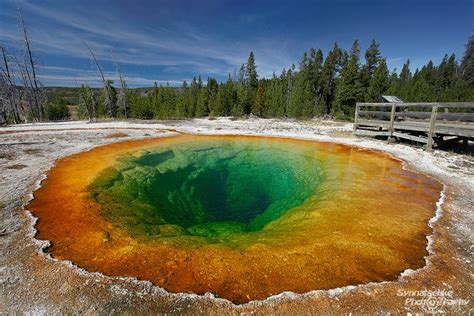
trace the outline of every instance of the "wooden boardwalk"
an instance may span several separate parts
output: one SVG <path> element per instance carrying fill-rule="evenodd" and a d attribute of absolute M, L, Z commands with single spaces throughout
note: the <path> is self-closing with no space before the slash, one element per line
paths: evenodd
<path fill-rule="evenodd" d="M 410 140 L 425 144 L 425 148 L 430 150 L 437 144 L 441 142 L 449 142 L 462 140 L 467 143 L 470 140 L 474 140 L 474 102 L 456 102 L 452 103 L 357 103 L 356 107 L 354 125 L 354 135 L 369 136 L 385 136 L 389 139 L 397 138 L 401 138 Z"/>

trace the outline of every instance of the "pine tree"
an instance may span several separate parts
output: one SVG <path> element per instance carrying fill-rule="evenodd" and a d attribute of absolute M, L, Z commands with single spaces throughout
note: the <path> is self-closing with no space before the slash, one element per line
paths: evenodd
<path fill-rule="evenodd" d="M 238 79 L 238 83 L 244 85 L 246 84 L 246 69 L 245 64 L 241 64 L 240 69 L 239 67 Z"/>
<path fill-rule="evenodd" d="M 386 64 L 385 59 L 381 59 L 377 68 L 371 80 L 367 93 L 367 100 L 370 102 L 377 102 L 380 100 L 380 96 L 388 89 L 389 81 L 389 72 Z"/>
<path fill-rule="evenodd" d="M 438 73 L 435 88 L 437 95 L 437 101 L 451 101 L 451 94 L 452 94 L 458 79 L 458 66 L 456 62 L 456 59 L 454 54 L 448 57 L 447 53 L 438 67 Z"/>
<path fill-rule="evenodd" d="M 154 117 L 154 113 L 151 100 L 153 99 L 152 93 L 148 93 L 146 96 L 142 96 L 134 91 L 129 94 L 130 100 L 130 109 L 131 117 L 142 119 L 151 119 Z"/>
<path fill-rule="evenodd" d="M 160 89 L 155 81 L 152 91 L 148 94 L 148 98 L 147 103 L 150 104 L 149 108 L 153 113 L 153 117 L 161 118 L 162 114 L 162 93 L 161 95 L 162 86 Z M 143 112 L 139 115 L 147 115 L 149 114 L 144 112 L 148 112 L 148 108 L 146 111 L 144 109 L 139 112 Z"/>
<path fill-rule="evenodd" d="M 471 35 L 466 46 L 465 52 L 460 66 L 461 70 L 462 77 L 469 85 L 474 86 L 474 35 Z"/>
<path fill-rule="evenodd" d="M 340 78 L 337 86 L 335 99 L 335 112 L 340 112 L 344 115 L 350 117 L 354 116 L 355 107 L 356 103 L 362 99 L 363 95 L 363 91 L 361 81 L 360 83 L 359 60 L 360 48 L 358 40 L 354 40 L 348 62 L 342 67 Z"/>
<path fill-rule="evenodd" d="M 416 100 L 418 102 L 430 102 L 434 101 L 434 90 L 428 82 L 422 72 L 423 70 L 418 73 L 416 77 L 413 78 L 413 82 L 410 96 L 412 100 Z"/>
<path fill-rule="evenodd" d="M 336 43 L 334 46 L 333 50 L 329 52 L 327 57 L 324 63 L 321 74 L 321 101 L 323 105 L 323 112 L 317 114 L 331 114 L 335 94 L 336 82 L 336 77 L 338 73 L 341 60 L 342 56 L 342 52 Z"/>
<path fill-rule="evenodd" d="M 244 87 L 245 87 L 240 96 L 241 98 L 245 98 L 240 100 L 243 110 L 245 114 L 250 114 L 252 106 L 255 100 L 256 92 L 258 85 L 258 76 L 256 68 L 254 55 L 252 50 L 249 55 L 247 63 L 245 66 L 245 74 Z"/>
<path fill-rule="evenodd" d="M 437 74 L 433 64 L 431 60 L 430 60 L 427 65 L 423 66 L 421 70 L 410 80 L 409 84 L 411 88 L 410 91 L 410 100 L 417 100 L 417 102 L 432 102 L 438 100 L 435 91 L 435 87 L 437 78 Z"/>
<path fill-rule="evenodd" d="M 389 86 L 386 93 L 390 95 L 393 95 L 399 97 L 403 100 L 407 100 L 401 92 L 401 79 L 397 73 L 397 69 L 396 68 L 390 73 L 389 78 Z M 401 76 L 404 71 L 403 68 L 407 68 L 406 69 L 409 73 L 409 68 L 407 64 L 405 64 L 402 69 L 400 73 Z M 409 63 L 409 61 L 406 62 Z"/>
<path fill-rule="evenodd" d="M 198 95 L 196 108 L 195 117 L 203 117 L 208 115 L 209 113 L 209 108 L 208 104 L 209 102 L 209 98 L 207 88 L 202 88 L 204 89 L 201 89 Z"/>
<path fill-rule="evenodd" d="M 175 113 L 175 117 L 182 118 L 188 116 L 188 112 L 190 96 L 189 88 L 187 82 L 188 81 L 183 81 L 180 93 L 176 99 Z"/>
<path fill-rule="evenodd" d="M 365 57 L 366 61 L 365 68 L 369 75 L 372 76 L 374 75 L 377 68 L 381 59 L 380 54 L 381 56 L 380 51 L 379 44 L 373 39 L 369 47 L 365 53 Z"/>
<path fill-rule="evenodd" d="M 225 94 L 224 90 L 225 90 L 223 83 L 219 85 L 216 93 L 215 96 L 210 99 L 210 115 L 213 116 L 224 116 L 224 110 Z"/>
<path fill-rule="evenodd" d="M 169 85 L 169 82 L 167 82 L 166 87 L 163 87 L 159 89 L 159 98 L 160 105 L 159 118 L 161 118 L 166 119 L 175 117 L 176 109 L 176 93 L 174 89 Z"/>
<path fill-rule="evenodd" d="M 322 94 L 321 83 L 321 75 L 324 58 L 323 57 L 323 53 L 321 49 L 316 50 L 312 49 L 310 51 L 310 70 L 311 74 L 312 90 L 314 106 L 314 114 L 319 114 L 323 113 L 323 109 L 321 107 Z"/>
<path fill-rule="evenodd" d="M 410 100 L 410 80 L 411 82 L 413 76 L 412 75 L 410 68 L 410 61 L 409 58 L 403 66 L 399 76 L 399 79 L 395 85 L 395 87 L 393 90 L 393 94 L 401 98 L 401 99 L 406 101 Z"/>
<path fill-rule="evenodd" d="M 316 74 L 314 61 L 305 53 L 301 62 L 300 69 L 301 67 L 302 85 L 302 117 L 307 118 L 311 118 L 315 113 L 315 99 L 313 86 L 314 84 L 314 78 Z M 310 55 L 317 54 L 313 51 L 314 52 L 310 51 Z"/>
<path fill-rule="evenodd" d="M 236 100 L 231 111 L 231 115 L 239 117 L 245 115 L 245 105 L 247 100 L 246 87 L 242 84 L 238 83 L 236 89 Z"/>
<path fill-rule="evenodd" d="M 246 69 L 248 80 L 248 84 L 250 88 L 257 89 L 258 83 L 258 76 L 256 68 L 254 54 L 252 50 L 249 55 L 248 60 L 246 65 Z"/>
<path fill-rule="evenodd" d="M 412 78 L 412 74 L 410 70 L 410 61 L 409 58 L 403 66 L 399 77 L 402 82 L 406 82 Z"/>
<path fill-rule="evenodd" d="M 305 52 L 300 62 L 299 71 L 295 76 L 292 88 L 292 93 L 290 98 L 288 110 L 290 115 L 299 118 L 309 118 L 313 116 L 315 109 L 313 93 L 313 74 L 312 63 L 306 52 Z"/>
<path fill-rule="evenodd" d="M 284 81 L 284 85 L 283 87 L 285 90 L 284 95 L 285 93 L 285 115 L 290 115 L 289 110 L 290 101 L 292 96 L 294 79 L 295 67 L 293 64 L 292 66 L 285 74 L 285 70 L 283 68 L 282 79 L 283 83 Z"/>
<path fill-rule="evenodd" d="M 290 98 L 289 97 L 288 114 L 289 116 L 299 118 L 303 117 L 303 105 L 305 101 L 305 84 L 301 73 L 297 73 L 294 78 L 292 82 L 292 86 Z"/>
<path fill-rule="evenodd" d="M 220 105 L 219 94 L 219 86 L 216 79 L 209 77 L 208 79 L 207 86 L 208 96 L 209 100 L 208 103 L 210 115 L 220 115 Z"/>
<path fill-rule="evenodd" d="M 254 104 L 252 111 L 253 114 L 262 117 L 264 114 L 266 110 L 265 99 L 265 80 L 260 80 L 258 84 L 255 101 Z"/>
<path fill-rule="evenodd" d="M 365 99 L 367 99 L 367 95 L 369 86 L 373 76 L 379 63 L 381 56 L 379 45 L 374 38 L 365 53 L 365 58 L 366 62 L 362 68 L 361 73 L 361 81 L 364 92 Z"/>
<path fill-rule="evenodd" d="M 266 98 L 265 100 L 266 108 L 265 115 L 273 117 L 279 117 L 284 116 L 285 112 L 285 108 L 284 107 L 285 103 L 285 99 L 284 90 L 282 86 L 282 80 L 277 77 L 274 72 L 272 78 L 267 84 L 266 92 L 265 94 Z"/>
<path fill-rule="evenodd" d="M 235 89 L 236 99 L 231 110 L 231 115 L 239 117 L 245 114 L 245 110 L 243 110 L 247 107 L 246 104 L 248 99 L 247 95 L 246 70 L 245 63 L 240 66 L 239 72 L 237 76 L 237 80 Z"/>
<path fill-rule="evenodd" d="M 188 116 L 190 117 L 194 117 L 195 115 L 197 105 L 197 101 L 200 90 L 199 84 L 195 77 L 194 76 L 191 82 L 190 95 L 190 96 L 188 112 Z"/>
<path fill-rule="evenodd" d="M 425 79 L 429 85 L 433 86 L 436 84 L 436 80 L 437 72 L 431 60 L 429 60 L 428 64 L 422 68 L 422 71 Z"/>
<path fill-rule="evenodd" d="M 389 86 L 387 90 L 387 94 L 389 95 L 393 95 L 398 96 L 398 94 L 396 90 L 398 85 L 399 80 L 396 67 L 394 68 L 390 74 L 389 77 Z"/>
<path fill-rule="evenodd" d="M 223 97 L 224 97 L 222 101 L 223 115 L 228 116 L 232 114 L 232 110 L 234 107 L 234 105 L 237 101 L 237 92 L 235 87 L 235 83 L 230 73 L 229 72 L 228 77 L 228 78 L 224 86 L 224 92 Z"/>

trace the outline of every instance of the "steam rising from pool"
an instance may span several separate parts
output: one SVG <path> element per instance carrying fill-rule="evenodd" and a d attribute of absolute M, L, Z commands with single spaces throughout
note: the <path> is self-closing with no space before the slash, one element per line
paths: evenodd
<path fill-rule="evenodd" d="M 48 250 L 55 258 L 71 260 L 84 269 L 114 276 L 131 276 L 147 280 L 172 292 L 202 293 L 210 292 L 237 303 L 261 299 L 286 291 L 301 292 L 396 279 L 403 270 L 421 268 L 425 262 L 427 236 L 432 234 L 428 223 L 434 212 L 442 187 L 440 183 L 424 175 L 403 169 L 401 162 L 385 154 L 336 144 L 276 138 L 217 136 L 183 136 L 123 142 L 104 146 L 59 160 L 50 172 L 29 208 L 38 219 L 36 238 L 50 240 L 52 245 Z"/>

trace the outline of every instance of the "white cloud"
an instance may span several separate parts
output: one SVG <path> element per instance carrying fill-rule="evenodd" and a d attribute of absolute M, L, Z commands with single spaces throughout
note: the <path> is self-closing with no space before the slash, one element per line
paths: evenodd
<path fill-rule="evenodd" d="M 143 65 L 166 66 L 169 71 L 222 76 L 239 68 L 240 64 L 245 62 L 250 50 L 254 50 L 260 77 L 270 77 L 273 71 L 279 73 L 283 67 L 288 68 L 292 62 L 284 44 L 280 39 L 263 38 L 250 40 L 245 43 L 236 42 L 229 39 L 216 39 L 200 32 L 200 28 L 191 26 L 181 22 L 174 25 L 157 26 L 152 29 L 144 27 L 140 29 L 135 26 L 124 23 L 112 14 L 107 14 L 98 10 L 89 12 L 85 12 L 78 9 L 70 10 L 62 9 L 58 6 L 48 7 L 37 2 L 23 1 L 19 3 L 24 11 L 55 23 L 49 23 L 30 29 L 31 37 L 35 47 L 49 55 L 54 54 L 82 58 L 89 58 L 88 52 L 82 43 L 82 39 L 90 45 L 101 60 L 112 61 L 111 51 L 120 63 Z M 7 38 L 11 40 L 17 36 L 13 30 L 2 30 L 0 34 L 0 38 Z"/>
<path fill-rule="evenodd" d="M 102 84 L 95 71 L 89 70 L 85 70 L 67 67 L 46 66 L 41 68 L 47 73 L 38 75 L 41 81 L 46 85 L 59 86 L 57 85 L 66 86 L 75 86 L 87 83 L 92 86 L 101 86 Z M 182 84 L 183 80 L 187 80 L 189 83 L 189 79 L 177 80 L 170 80 L 147 78 L 137 75 L 129 75 L 131 74 L 123 76 L 129 86 L 134 87 L 152 86 L 154 83 L 166 85 L 168 83 L 173 86 L 177 86 Z M 116 86 L 118 85 L 119 79 L 118 75 L 114 72 L 103 72 L 107 79 L 113 80 Z"/>

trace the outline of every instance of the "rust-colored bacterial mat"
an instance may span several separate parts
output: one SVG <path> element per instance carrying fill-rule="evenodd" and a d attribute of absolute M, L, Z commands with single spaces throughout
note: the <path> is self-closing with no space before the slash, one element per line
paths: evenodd
<path fill-rule="evenodd" d="M 83 268 L 113 276 L 131 276 L 150 281 L 171 292 L 202 293 L 211 292 L 236 304 L 261 299 L 286 291 L 301 293 L 316 289 L 325 289 L 395 279 L 406 269 L 416 269 L 423 266 L 429 229 L 428 222 L 433 215 L 443 185 L 425 175 L 402 169 L 402 163 L 386 154 L 330 143 L 262 137 L 181 135 L 173 137 L 122 142 L 100 147 L 59 160 L 43 182 L 29 208 L 38 219 L 37 238 L 51 241 L 52 245 L 48 250 L 55 258 L 70 260 Z"/>

